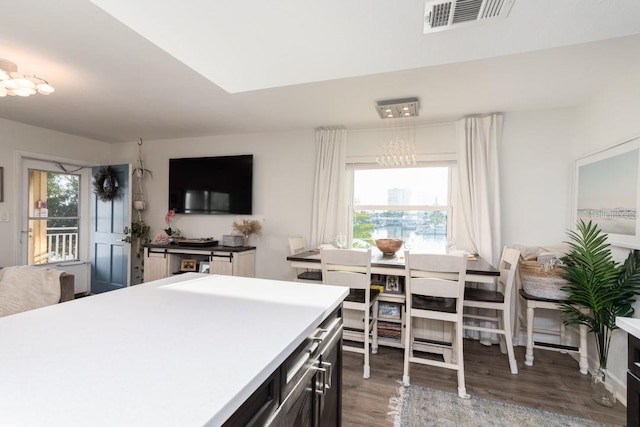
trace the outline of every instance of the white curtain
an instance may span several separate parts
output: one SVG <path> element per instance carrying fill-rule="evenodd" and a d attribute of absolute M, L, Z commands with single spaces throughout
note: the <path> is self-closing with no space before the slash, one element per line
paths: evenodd
<path fill-rule="evenodd" d="M 312 214 L 312 222 L 311 243 L 314 247 L 320 244 L 332 242 L 338 233 L 346 234 L 347 216 L 345 211 L 346 207 L 344 199 L 345 171 L 347 140 L 347 131 L 343 129 L 316 129 L 316 159 L 317 157 Z"/>
<path fill-rule="evenodd" d="M 475 252 L 495 266 L 499 262 L 501 254 L 499 169 L 498 158 L 498 151 L 502 136 L 503 114 L 492 114 L 491 115 L 467 117 L 456 123 L 458 144 L 457 148 L 461 209 L 465 227 Z"/>
<path fill-rule="evenodd" d="M 501 253 L 500 204 L 498 150 L 502 134 L 503 114 L 490 114 L 492 115 L 467 117 L 457 122 L 457 150 L 461 207 L 461 212 L 466 230 L 475 253 L 496 266 L 500 259 Z M 488 345 L 498 342 L 497 335 L 485 332 L 465 331 L 465 336 L 480 340 L 481 344 Z M 477 284 L 478 287 L 495 289 L 495 285 Z M 496 327 L 490 322 L 478 322 L 484 327 Z M 469 309 L 471 313 L 477 314 L 477 310 Z M 472 323 L 479 323 L 474 319 Z"/>

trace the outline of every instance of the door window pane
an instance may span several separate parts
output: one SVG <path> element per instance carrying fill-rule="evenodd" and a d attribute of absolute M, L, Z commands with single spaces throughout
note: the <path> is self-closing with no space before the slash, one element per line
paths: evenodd
<path fill-rule="evenodd" d="M 79 175 L 52 172 L 37 170 L 29 170 L 29 224 L 28 265 L 74 260 L 79 260 L 78 248 L 79 216 L 79 199 L 80 179 Z"/>

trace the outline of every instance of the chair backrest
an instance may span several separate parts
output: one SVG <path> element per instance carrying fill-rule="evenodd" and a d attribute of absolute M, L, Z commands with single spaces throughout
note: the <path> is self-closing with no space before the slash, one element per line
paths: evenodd
<path fill-rule="evenodd" d="M 321 262 L 323 283 L 326 285 L 333 285 L 349 287 L 353 289 L 369 289 L 371 282 L 371 249 L 366 250 L 352 249 L 329 249 L 321 248 Z"/>
<path fill-rule="evenodd" d="M 520 256 L 520 251 L 516 249 L 504 246 L 499 267 L 500 275 L 498 279 L 498 284 L 504 295 L 505 301 L 511 301 L 511 295 L 513 291 L 515 282 L 518 263 Z"/>
<path fill-rule="evenodd" d="M 290 255 L 294 255 L 298 253 L 302 252 L 306 250 L 306 243 L 304 238 L 299 236 L 295 236 L 297 237 L 290 237 L 289 239 Z"/>
<path fill-rule="evenodd" d="M 461 312 L 463 302 L 466 273 L 467 258 L 463 253 L 457 254 L 418 254 L 405 251 L 405 283 L 407 290 L 407 300 L 413 295 L 421 295 L 425 296 L 456 299 L 456 312 Z"/>

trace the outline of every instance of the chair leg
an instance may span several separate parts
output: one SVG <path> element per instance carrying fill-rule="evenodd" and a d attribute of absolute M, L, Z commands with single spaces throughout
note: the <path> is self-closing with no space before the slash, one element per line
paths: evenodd
<path fill-rule="evenodd" d="M 517 293 L 514 302 L 515 306 L 514 310 L 515 316 L 514 323 L 514 328 L 512 338 L 512 342 L 515 346 L 520 345 L 520 341 L 521 319 L 521 314 L 520 297 Z"/>
<path fill-rule="evenodd" d="M 378 335 L 377 331 L 378 325 L 377 326 L 378 320 L 378 303 L 377 298 L 374 302 L 373 309 L 372 333 L 372 345 L 371 349 L 372 354 L 377 354 L 378 350 Z"/>
<path fill-rule="evenodd" d="M 565 345 L 567 344 L 567 340 L 566 327 L 564 323 L 561 318 L 560 325 L 560 344 Z M 567 354 L 567 352 L 565 351 L 561 351 L 562 354 Z"/>
<path fill-rule="evenodd" d="M 533 359 L 534 361 L 533 352 L 533 329 L 534 313 L 534 309 L 527 304 L 527 341 L 526 346 L 525 365 L 529 366 L 533 366 Z"/>
<path fill-rule="evenodd" d="M 504 331 L 504 339 L 507 350 L 509 361 L 510 369 L 512 374 L 518 374 L 518 370 L 517 363 L 515 358 L 512 339 L 512 335 L 510 319 L 510 313 L 507 313 L 507 310 L 502 310 L 502 328 Z"/>
<path fill-rule="evenodd" d="M 364 359 L 363 374 L 363 378 L 368 379 L 370 376 L 370 346 L 369 348 L 370 342 L 370 336 L 369 332 L 370 324 L 369 314 L 368 310 L 365 310 L 364 325 L 363 324 L 364 344 Z"/>
<path fill-rule="evenodd" d="M 412 342 L 413 340 L 412 333 L 413 335 L 412 320 L 410 316 L 406 319 L 405 338 L 404 360 L 403 381 L 403 386 L 410 386 L 409 364 L 409 360 L 412 355 Z"/>
<path fill-rule="evenodd" d="M 453 329 L 453 333 L 455 334 L 455 347 L 456 362 L 458 366 L 457 374 L 458 388 L 458 396 L 461 398 L 467 398 L 471 397 L 466 393 L 466 387 L 464 373 L 463 346 L 463 335 L 462 326 L 460 323 L 456 323 Z"/>

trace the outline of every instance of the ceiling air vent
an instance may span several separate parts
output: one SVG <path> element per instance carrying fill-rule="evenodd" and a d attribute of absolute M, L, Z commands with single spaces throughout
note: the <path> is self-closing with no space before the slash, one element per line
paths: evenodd
<path fill-rule="evenodd" d="M 474 24 L 495 18 L 506 18 L 510 11 L 515 0 L 438 0 L 425 2 L 424 27 L 424 33 L 430 33 Z"/>

